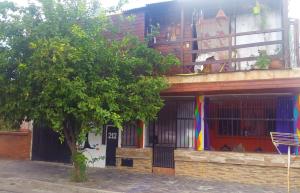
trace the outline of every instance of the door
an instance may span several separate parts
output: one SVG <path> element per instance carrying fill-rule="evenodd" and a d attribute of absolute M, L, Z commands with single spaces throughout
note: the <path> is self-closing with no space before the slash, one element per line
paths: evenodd
<path fill-rule="evenodd" d="M 175 101 L 168 101 L 160 112 L 158 116 L 158 118 L 155 122 L 154 127 L 153 152 L 153 166 L 156 167 L 170 168 L 174 168 L 174 150 L 176 146 L 176 130 L 177 126 L 176 117 L 176 108 L 177 106 Z"/>
<path fill-rule="evenodd" d="M 32 160 L 40 161 L 59 162 L 66 163 L 70 163 L 71 161 L 71 153 L 65 139 L 63 143 L 59 140 L 59 134 L 55 132 L 50 128 L 42 124 L 37 125 L 36 123 L 34 126 L 33 132 L 32 147 Z"/>
<path fill-rule="evenodd" d="M 116 149 L 118 146 L 119 129 L 115 127 L 111 126 L 107 126 L 107 132 L 106 139 L 107 137 L 106 150 L 106 166 L 116 166 Z"/>

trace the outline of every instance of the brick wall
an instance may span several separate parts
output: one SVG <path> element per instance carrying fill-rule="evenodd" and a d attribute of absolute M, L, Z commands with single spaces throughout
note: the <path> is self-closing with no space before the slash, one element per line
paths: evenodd
<path fill-rule="evenodd" d="M 184 49 L 183 62 L 183 64 L 190 64 L 192 61 L 192 54 L 186 52 L 186 51 L 191 50 L 192 45 L 189 42 L 189 48 L 186 47 L 187 44 L 184 44 L 183 48 L 182 45 L 180 41 L 181 35 L 181 28 L 179 23 L 177 29 L 178 27 L 179 34 L 177 34 L 177 38 L 176 41 L 171 41 L 167 42 L 170 44 L 161 44 L 155 45 L 154 43 L 154 48 L 159 51 L 164 55 L 170 54 L 171 53 L 175 55 L 178 59 L 181 59 L 181 54 Z M 158 43 L 159 42 L 162 41 L 166 41 L 166 37 L 167 29 L 170 27 L 171 23 L 170 24 L 170 25 L 161 26 L 160 33 L 157 38 Z M 184 38 L 192 38 L 192 30 L 190 22 L 186 21 L 185 20 L 184 31 Z"/>
<path fill-rule="evenodd" d="M 286 166 L 287 162 L 287 155 L 257 154 L 249 154 L 226 152 L 202 152 L 183 150 L 175 150 L 175 174 L 180 175 L 191 176 L 207 180 L 235 182 L 242 183 L 251 184 L 266 185 L 270 186 L 274 185 L 279 186 L 286 186 L 287 182 L 287 170 Z M 292 157 L 291 174 L 290 182 L 292 187 L 300 188 L 300 158 Z"/>
<path fill-rule="evenodd" d="M 286 187 L 287 183 L 287 169 L 280 167 L 255 166 L 247 165 L 226 164 L 216 163 L 194 162 L 176 161 L 176 169 L 175 171 L 176 175 L 181 175 L 190 176 L 206 180 L 221 181 L 235 182 L 240 183 L 260 185 L 275 186 L 279 186 Z M 291 174 L 290 183 L 292 187 L 300 188 L 300 181 L 299 183 L 300 175 L 300 168 L 291 168 Z"/>
<path fill-rule="evenodd" d="M 7 159 L 24 160 L 28 160 L 30 159 L 31 149 L 31 138 L 32 136 L 30 131 L 26 132 L 0 132 L 0 159 Z"/>
<path fill-rule="evenodd" d="M 140 148 L 117 148 L 116 154 L 117 160 L 117 164 L 116 162 L 117 168 L 124 170 L 135 172 L 146 173 L 151 173 L 152 171 L 152 149 L 150 148 L 138 149 Z M 132 159 L 133 161 L 133 167 L 131 167 L 121 166 L 121 163 L 122 159 Z"/>
<path fill-rule="evenodd" d="M 144 11 L 138 11 L 140 12 L 136 12 L 132 14 L 136 17 L 135 18 L 133 26 L 133 34 L 137 36 L 141 41 L 144 41 L 145 35 L 145 15 Z"/>
<path fill-rule="evenodd" d="M 122 18 L 120 15 L 115 15 L 111 16 L 112 21 L 114 26 L 116 29 L 117 30 L 116 39 L 121 39 L 124 35 L 128 33 L 132 35 L 134 35 L 138 37 L 140 41 L 144 41 L 145 35 L 145 14 L 143 10 L 139 10 L 141 11 L 128 12 L 124 13 Z M 130 21 L 126 18 L 129 16 L 133 16 L 134 17 L 134 21 Z"/>
<path fill-rule="evenodd" d="M 287 156 L 285 155 L 270 154 L 248 153 L 220 152 L 206 151 L 202 152 L 191 150 L 185 150 L 181 149 L 179 150 L 175 150 L 175 175 L 189 176 L 205 180 L 235 182 L 249 184 L 286 187 L 287 183 Z M 135 148 L 117 148 L 117 168 L 128 171 L 144 173 L 152 173 L 152 149 L 150 148 L 141 149 Z M 298 157 L 292 156 L 291 169 L 291 175 L 290 182 L 292 187 L 300 188 L 300 158 Z M 133 159 L 133 167 L 129 167 L 121 166 L 121 160 L 125 158 L 129 158 Z"/>

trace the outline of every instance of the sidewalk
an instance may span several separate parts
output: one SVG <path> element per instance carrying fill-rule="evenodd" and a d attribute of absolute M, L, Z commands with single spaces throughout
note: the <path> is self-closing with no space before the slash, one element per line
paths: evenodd
<path fill-rule="evenodd" d="M 269 187 L 254 186 L 234 183 L 216 182 L 209 182 L 187 177 L 161 176 L 157 176 L 150 174 L 141 174 L 129 173 L 112 169 L 89 169 L 89 181 L 84 183 L 71 183 L 69 175 L 71 167 L 68 165 L 48 163 L 44 162 L 22 161 L 16 161 L 0 160 L 0 193 L 84 193 L 118 193 L 122 192 L 131 193 L 163 193 L 167 192 L 172 193 L 252 193 L 282 193 L 286 192 L 286 189 Z"/>
<path fill-rule="evenodd" d="M 82 187 L 78 186 L 63 184 L 53 183 L 44 181 L 27 179 L 17 178 L 0 178 L 0 193 L 32 193 L 38 193 L 36 192 L 45 193 L 119 193 L 117 192 L 100 190 Z"/>

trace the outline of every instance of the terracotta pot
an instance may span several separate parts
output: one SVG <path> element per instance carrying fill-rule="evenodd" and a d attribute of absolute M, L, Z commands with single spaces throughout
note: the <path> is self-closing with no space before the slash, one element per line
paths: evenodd
<path fill-rule="evenodd" d="M 282 69 L 283 68 L 283 64 L 281 60 L 279 59 L 272 59 L 271 63 L 269 67 L 271 69 Z"/>

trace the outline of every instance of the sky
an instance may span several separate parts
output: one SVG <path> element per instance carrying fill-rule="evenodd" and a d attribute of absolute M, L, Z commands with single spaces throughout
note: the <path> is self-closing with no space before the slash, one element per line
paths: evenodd
<path fill-rule="evenodd" d="M 167 0 L 129 0 L 129 3 L 123 8 L 126 9 L 126 10 L 134 8 L 141 7 L 147 4 L 156 3 L 156 2 L 169 1 Z M 300 6 L 300 0 L 290 0 L 290 7 L 289 11 L 290 17 L 295 18 L 299 18 L 300 20 L 300 10 L 299 12 Z M 99 0 L 103 5 L 105 7 L 110 7 L 116 5 L 118 2 L 118 0 Z M 21 5 L 26 5 L 28 1 L 28 0 L 9 0 L 9 1 L 13 1 Z M 0 1 L 4 1 L 5 0 L 0 0 Z M 30 1 L 35 1 L 33 0 L 29 0 Z"/>
<path fill-rule="evenodd" d="M 168 1 L 170 0 L 127 0 L 129 1 L 128 5 L 126 5 L 125 9 L 130 9 L 139 7 L 143 7 L 144 5 L 159 2 Z M 118 0 L 98 0 L 106 7 L 110 7 L 116 5 L 118 2 Z M 34 0 L 9 0 L 7 1 L 12 1 L 17 3 L 21 5 L 25 5 L 29 2 L 27 1 L 34 2 Z M 4 0 L 0 0 L 0 2 L 2 1 L 6 1 Z"/>

